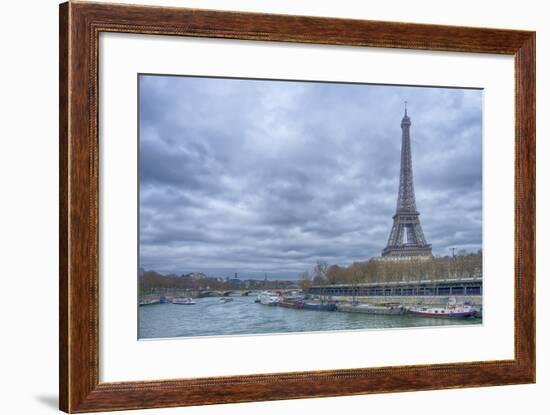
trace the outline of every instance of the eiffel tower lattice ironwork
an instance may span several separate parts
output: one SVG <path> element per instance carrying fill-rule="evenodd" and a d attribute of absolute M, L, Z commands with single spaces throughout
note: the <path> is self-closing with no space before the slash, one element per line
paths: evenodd
<path fill-rule="evenodd" d="M 411 121 L 407 114 L 406 101 L 405 103 L 405 113 L 401 122 L 402 136 L 400 177 L 396 212 L 393 218 L 393 224 L 388 241 L 387 245 L 382 252 L 382 257 L 411 257 L 415 256 L 432 257 L 432 246 L 426 242 L 419 218 L 420 213 L 416 210 L 416 204 L 413 179 L 411 148 L 410 131 Z"/>

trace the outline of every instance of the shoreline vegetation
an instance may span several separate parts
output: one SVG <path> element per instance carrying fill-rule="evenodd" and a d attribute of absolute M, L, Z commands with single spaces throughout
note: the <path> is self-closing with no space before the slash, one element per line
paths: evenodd
<path fill-rule="evenodd" d="M 236 278 L 207 276 L 203 273 L 197 272 L 179 275 L 173 274 L 164 275 L 155 271 L 140 269 L 138 279 L 139 295 L 140 299 L 155 295 L 180 295 L 191 291 L 196 292 L 205 290 L 218 291 L 245 290 L 253 291 L 264 290 L 282 290 L 299 289 L 306 292 L 313 286 L 322 285 L 351 284 L 397 282 L 401 281 L 410 282 L 425 280 L 442 280 L 452 278 L 468 278 L 482 275 L 482 249 L 474 253 L 468 253 L 464 251 L 458 251 L 457 255 L 426 258 L 410 258 L 394 260 L 383 258 L 372 258 L 363 262 L 356 262 L 348 266 L 330 265 L 325 261 L 318 260 L 311 273 L 307 270 L 299 274 L 297 280 L 269 280 L 265 277 L 242 279 Z"/>

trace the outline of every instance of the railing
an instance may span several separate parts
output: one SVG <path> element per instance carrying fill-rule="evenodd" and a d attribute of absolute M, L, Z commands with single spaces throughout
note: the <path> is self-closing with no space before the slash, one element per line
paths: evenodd
<path fill-rule="evenodd" d="M 411 282 L 392 282 L 384 283 L 348 284 L 313 286 L 307 291 L 312 294 L 339 296 L 454 296 L 458 295 L 475 296 L 482 295 L 482 278 L 472 278 L 450 279 L 436 281 L 430 280 Z"/>

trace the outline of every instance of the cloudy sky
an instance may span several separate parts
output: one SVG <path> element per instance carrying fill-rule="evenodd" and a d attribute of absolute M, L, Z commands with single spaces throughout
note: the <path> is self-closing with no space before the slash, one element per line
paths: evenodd
<path fill-rule="evenodd" d="M 179 274 L 199 270 L 213 276 L 228 276 L 237 271 L 241 277 L 263 277 L 265 271 L 271 278 L 291 278 L 312 267 L 317 260 L 343 265 L 380 255 L 389 235 L 397 198 L 403 102 L 408 101 L 417 205 L 426 238 L 436 255 L 448 255 L 450 246 L 476 251 L 482 244 L 482 145 L 482 94 L 481 90 L 278 81 L 225 79 L 142 75 L 139 82 L 140 94 L 140 267 Z"/>

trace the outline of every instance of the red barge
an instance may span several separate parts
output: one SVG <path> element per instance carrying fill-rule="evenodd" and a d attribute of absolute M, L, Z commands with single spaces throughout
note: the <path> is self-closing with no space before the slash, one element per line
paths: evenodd
<path fill-rule="evenodd" d="M 282 300 L 277 303 L 278 306 L 287 308 L 300 309 L 304 307 L 304 302 L 302 301 L 296 301 Z"/>

